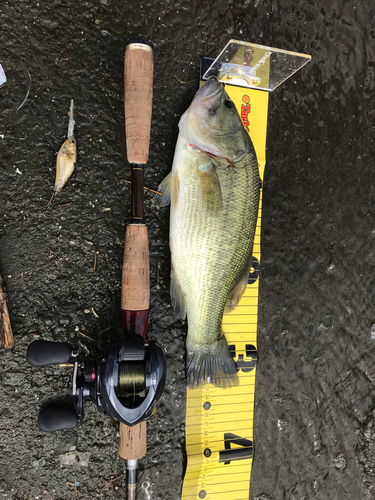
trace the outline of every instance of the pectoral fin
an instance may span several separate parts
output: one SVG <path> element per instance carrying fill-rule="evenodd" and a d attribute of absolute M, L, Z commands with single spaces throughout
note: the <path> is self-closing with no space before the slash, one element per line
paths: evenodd
<path fill-rule="evenodd" d="M 153 197 L 153 201 L 154 205 L 158 207 L 162 207 L 167 206 L 170 202 L 173 189 L 173 185 L 172 172 L 170 172 L 164 179 L 159 186 L 157 190 L 161 192 L 161 194 L 157 194 Z"/>
<path fill-rule="evenodd" d="M 206 164 L 201 164 L 198 168 L 199 183 L 202 195 L 204 205 L 211 211 L 220 211 L 222 208 L 222 195 L 221 188 L 219 180 L 214 163 L 210 161 Z"/>

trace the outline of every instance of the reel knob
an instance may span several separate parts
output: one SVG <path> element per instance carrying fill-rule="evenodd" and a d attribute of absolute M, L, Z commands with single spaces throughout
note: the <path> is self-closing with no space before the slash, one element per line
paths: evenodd
<path fill-rule="evenodd" d="M 78 420 L 79 420 L 77 412 L 73 409 L 67 409 L 55 407 L 47 407 L 40 412 L 38 420 L 38 426 L 41 431 L 50 433 L 56 431 L 68 429 L 74 429 L 78 424 Z"/>
<path fill-rule="evenodd" d="M 72 356 L 73 349 L 70 343 L 62 342 L 53 342 L 41 340 L 37 340 L 28 346 L 26 357 L 27 362 L 33 366 L 40 367 L 44 366 L 60 364 L 69 362 Z"/>

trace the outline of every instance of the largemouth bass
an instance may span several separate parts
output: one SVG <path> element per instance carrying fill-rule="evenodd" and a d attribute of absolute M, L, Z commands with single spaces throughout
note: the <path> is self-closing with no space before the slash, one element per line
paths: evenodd
<path fill-rule="evenodd" d="M 238 380 L 236 367 L 222 331 L 222 320 L 224 311 L 236 306 L 247 285 L 259 206 L 260 180 L 257 160 L 254 148 L 233 102 L 215 77 L 211 77 L 196 94 L 189 108 L 179 120 L 179 133 L 173 163 L 172 170 L 159 187 L 162 194 L 156 197 L 155 204 L 162 207 L 171 202 L 170 221 L 171 278 L 170 290 L 172 305 L 181 318 L 187 317 L 188 322 L 186 379 L 188 387 L 195 387 L 207 382 L 220 386 L 236 385 Z"/>

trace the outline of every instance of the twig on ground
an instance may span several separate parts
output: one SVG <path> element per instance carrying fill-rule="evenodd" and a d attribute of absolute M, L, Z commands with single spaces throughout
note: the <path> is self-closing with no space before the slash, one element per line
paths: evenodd
<path fill-rule="evenodd" d="M 156 194 L 158 194 L 162 196 L 162 193 L 159 192 L 150 188 L 144 186 L 143 188 L 146 190 L 150 191 Z M 125 182 L 129 184 L 131 184 L 131 181 L 124 179 L 123 178 L 124 182 Z"/>
<path fill-rule="evenodd" d="M 11 349 L 14 345 L 14 339 L 12 330 L 10 322 L 9 314 L 7 304 L 6 294 L 4 293 L 3 286 L 3 281 L 0 275 L 0 336 L 3 345 L 5 349 Z"/>
<path fill-rule="evenodd" d="M 78 333 L 83 336 L 92 341 L 94 340 L 90 337 L 86 335 L 81 332 Z"/>
<path fill-rule="evenodd" d="M 26 69 L 29 76 L 30 82 L 29 88 L 28 88 L 25 99 L 24 100 L 18 107 L 16 110 L 17 113 L 26 102 L 28 98 L 32 84 L 32 80 L 30 72 Z"/>

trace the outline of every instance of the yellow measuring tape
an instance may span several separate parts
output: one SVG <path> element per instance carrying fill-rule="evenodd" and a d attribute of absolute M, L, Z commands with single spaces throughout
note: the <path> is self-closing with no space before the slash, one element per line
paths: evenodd
<path fill-rule="evenodd" d="M 253 429 L 255 378 L 257 358 L 257 337 L 258 305 L 261 222 L 262 189 L 253 252 L 253 265 L 249 278 L 249 283 L 241 300 L 233 312 L 223 315 L 223 330 L 237 365 L 240 385 L 230 388 L 219 388 L 207 383 L 202 388 L 187 390 L 186 431 L 186 443 L 188 462 L 183 485 L 182 500 L 204 499 L 209 500 L 248 500 L 249 496 L 253 451 Z M 268 105 L 268 92 L 226 85 L 226 91 L 234 102 L 254 145 L 259 165 L 260 176 L 262 180 L 264 175 Z"/>

